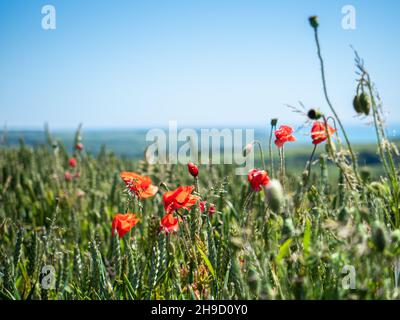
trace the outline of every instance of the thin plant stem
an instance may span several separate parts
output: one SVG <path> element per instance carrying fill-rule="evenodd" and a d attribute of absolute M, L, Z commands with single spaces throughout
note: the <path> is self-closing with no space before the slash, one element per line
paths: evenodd
<path fill-rule="evenodd" d="M 328 95 L 326 82 L 324 66 L 324 62 L 322 57 L 320 45 L 319 41 L 317 28 L 313 28 L 314 30 L 315 40 L 317 47 L 317 51 L 318 57 L 320 61 L 321 73 L 324 94 L 326 101 L 332 112 L 339 125 L 344 137 L 351 156 L 352 160 L 353 169 L 358 182 L 360 182 L 360 179 L 358 173 L 358 166 L 355 155 L 352 149 L 351 144 L 344 127 L 341 122 L 330 100 Z"/>
<path fill-rule="evenodd" d="M 261 141 L 255 140 L 254 139 L 253 144 L 254 144 L 258 145 L 260 152 L 260 154 L 262 166 L 263 169 L 266 170 L 266 166 L 265 164 L 263 151 L 262 146 L 260 142 Z"/>
<path fill-rule="evenodd" d="M 270 134 L 269 139 L 269 152 L 270 170 L 270 175 L 273 180 L 274 177 L 274 163 L 272 147 L 272 139 L 274 126 L 271 124 Z"/>

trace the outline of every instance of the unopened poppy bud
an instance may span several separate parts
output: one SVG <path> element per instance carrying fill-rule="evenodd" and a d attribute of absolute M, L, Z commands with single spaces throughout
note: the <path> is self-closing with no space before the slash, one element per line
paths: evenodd
<path fill-rule="evenodd" d="M 387 240 L 386 234 L 384 229 L 382 225 L 378 222 L 375 222 L 372 227 L 372 239 L 374 244 L 376 248 L 379 252 L 383 252 L 386 246 Z"/>
<path fill-rule="evenodd" d="M 82 143 L 78 143 L 76 144 L 76 148 L 78 151 L 82 151 L 84 147 Z"/>
<path fill-rule="evenodd" d="M 75 158 L 70 158 L 68 161 L 69 166 L 72 167 L 76 167 L 77 163 L 77 159 Z"/>
<path fill-rule="evenodd" d="M 272 120 L 271 118 L 271 126 L 276 126 L 277 125 L 278 119 L 277 118 L 273 118 Z"/>
<path fill-rule="evenodd" d="M 317 16 L 312 16 L 310 17 L 309 18 L 309 22 L 311 26 L 315 29 L 318 28 L 319 25 L 318 18 Z"/>
<path fill-rule="evenodd" d="M 317 120 L 321 118 L 322 116 L 322 114 L 319 109 L 311 109 L 309 110 L 307 116 L 308 114 L 309 119 L 313 120 Z"/>
<path fill-rule="evenodd" d="M 360 95 L 359 100 L 361 110 L 365 115 L 369 115 L 370 111 L 371 103 L 370 96 L 364 92 Z"/>
<path fill-rule="evenodd" d="M 282 185 L 281 184 L 278 180 L 274 179 L 273 179 L 264 187 L 265 189 L 265 201 L 274 212 L 279 213 L 280 210 L 284 202 L 284 198 Z"/>
<path fill-rule="evenodd" d="M 199 172 L 198 168 L 194 163 L 190 162 L 188 164 L 188 170 L 190 174 L 194 177 L 197 177 Z"/>
<path fill-rule="evenodd" d="M 356 114 L 361 114 L 362 112 L 362 110 L 360 102 L 360 96 L 358 95 L 356 95 L 353 100 L 353 107 L 356 112 L 358 113 Z"/>
<path fill-rule="evenodd" d="M 249 143 L 244 147 L 243 152 L 243 156 L 246 157 L 252 152 L 253 148 L 253 143 Z"/>
<path fill-rule="evenodd" d="M 67 182 L 73 181 L 72 180 L 73 177 L 71 173 L 67 171 L 66 173 L 65 171 L 64 177 Z"/>

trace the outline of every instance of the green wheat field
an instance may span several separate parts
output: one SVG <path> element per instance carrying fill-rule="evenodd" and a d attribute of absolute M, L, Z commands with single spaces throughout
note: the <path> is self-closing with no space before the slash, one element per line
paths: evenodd
<path fill-rule="evenodd" d="M 145 144 L 138 138 L 140 146 L 133 151 L 116 136 L 110 142 L 120 152 L 112 152 L 105 147 L 98 148 L 85 139 L 79 128 L 66 145 L 49 130 L 39 134 L 45 137 L 41 143 L 32 143 L 38 133 L 27 135 L 18 142 L 15 134 L 4 131 L 0 155 L 0 299 L 8 300 L 67 299 L 92 300 L 195 299 L 399 299 L 400 253 L 400 187 L 398 142 L 388 137 L 381 101 L 369 73 L 356 52 L 357 81 L 355 85 L 354 114 L 373 123 L 369 128 L 376 144 L 354 145 L 329 99 L 318 35 L 318 20 L 311 16 L 310 21 L 315 37 L 326 104 L 319 109 L 306 110 L 299 122 L 309 133 L 308 141 L 298 146 L 285 135 L 280 137 L 277 132 L 285 119 L 264 119 L 269 132 L 247 147 L 246 153 L 254 152 L 257 170 L 247 176 L 235 175 L 235 165 L 167 164 L 153 163 L 143 156 Z M 122 172 L 135 172 L 140 178 L 129 178 Z M 282 141 L 283 147 L 278 148 L 274 140 Z M 177 192 L 190 185 L 189 192 Z"/>

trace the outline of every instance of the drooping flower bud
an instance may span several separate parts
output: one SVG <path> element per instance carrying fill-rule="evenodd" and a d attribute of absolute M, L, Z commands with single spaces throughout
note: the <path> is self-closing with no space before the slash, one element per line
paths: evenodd
<path fill-rule="evenodd" d="M 353 106 L 354 110 L 358 113 L 356 114 L 361 114 L 362 112 L 362 110 L 360 102 L 360 97 L 359 95 L 355 95 L 354 99 L 353 100 Z"/>
<path fill-rule="evenodd" d="M 359 96 L 359 101 L 361 110 L 365 115 L 369 115 L 370 112 L 371 102 L 370 96 L 364 92 Z"/>
<path fill-rule="evenodd" d="M 244 147 L 243 152 L 243 157 L 246 157 L 252 152 L 253 148 L 253 143 L 249 143 Z"/>
<path fill-rule="evenodd" d="M 318 16 L 312 16 L 310 17 L 309 18 L 309 22 L 311 26 L 315 29 L 318 28 L 319 24 L 318 20 Z"/>
<path fill-rule="evenodd" d="M 194 177 L 197 177 L 199 172 L 198 168 L 194 163 L 190 162 L 188 164 L 188 170 L 190 174 Z"/>
<path fill-rule="evenodd" d="M 265 201 L 274 212 L 279 213 L 280 210 L 284 202 L 284 198 L 283 189 L 281 184 L 278 180 L 274 179 L 273 179 L 264 187 L 265 191 Z"/>

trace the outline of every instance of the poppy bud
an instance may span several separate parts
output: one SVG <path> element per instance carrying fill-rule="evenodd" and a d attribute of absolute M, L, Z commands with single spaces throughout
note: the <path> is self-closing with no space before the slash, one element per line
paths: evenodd
<path fill-rule="evenodd" d="M 380 223 L 379 222 L 375 222 L 372 227 L 372 239 L 375 246 L 379 252 L 383 252 L 386 246 L 387 240 L 386 234 L 384 229 Z"/>
<path fill-rule="evenodd" d="M 276 126 L 277 125 L 278 119 L 277 118 L 273 118 L 272 120 L 271 118 L 271 126 Z"/>
<path fill-rule="evenodd" d="M 315 29 L 318 28 L 319 25 L 318 18 L 317 16 L 312 16 L 310 17 L 309 18 L 309 22 L 311 26 Z"/>
<path fill-rule="evenodd" d="M 188 164 L 188 170 L 190 174 L 194 177 L 197 177 L 199 172 L 198 168 L 194 163 L 190 162 Z"/>
<path fill-rule="evenodd" d="M 84 147 L 82 143 L 77 143 L 76 146 L 76 150 L 81 151 L 82 151 Z"/>
<path fill-rule="evenodd" d="M 360 106 L 361 110 L 365 115 L 369 115 L 370 112 L 371 102 L 369 95 L 363 92 L 359 97 Z"/>
<path fill-rule="evenodd" d="M 72 167 L 76 167 L 77 163 L 77 159 L 75 158 L 70 158 L 68 162 L 69 166 Z"/>
<path fill-rule="evenodd" d="M 72 177 L 73 178 L 70 172 L 66 171 L 68 172 L 65 172 L 64 177 L 67 182 L 68 182 L 72 181 Z"/>
<path fill-rule="evenodd" d="M 208 210 L 209 216 L 213 216 L 211 215 L 215 214 L 216 210 L 216 206 L 214 204 L 210 204 L 209 207 L 209 212 Z"/>
<path fill-rule="evenodd" d="M 253 143 L 248 143 L 243 150 L 243 156 L 246 157 L 252 152 L 253 148 Z"/>
<path fill-rule="evenodd" d="M 311 109 L 309 110 L 307 116 L 308 114 L 309 119 L 313 120 L 317 120 L 321 118 L 322 116 L 322 114 L 319 109 Z"/>
<path fill-rule="evenodd" d="M 278 213 L 284 202 L 284 198 L 282 185 L 281 184 L 278 180 L 274 179 L 269 182 L 267 186 L 263 187 L 265 188 L 265 200 L 266 202 L 274 212 Z"/>
<path fill-rule="evenodd" d="M 353 100 L 353 107 L 354 109 L 357 113 L 358 114 L 362 113 L 362 110 L 360 102 L 360 96 L 358 95 L 356 95 Z"/>

